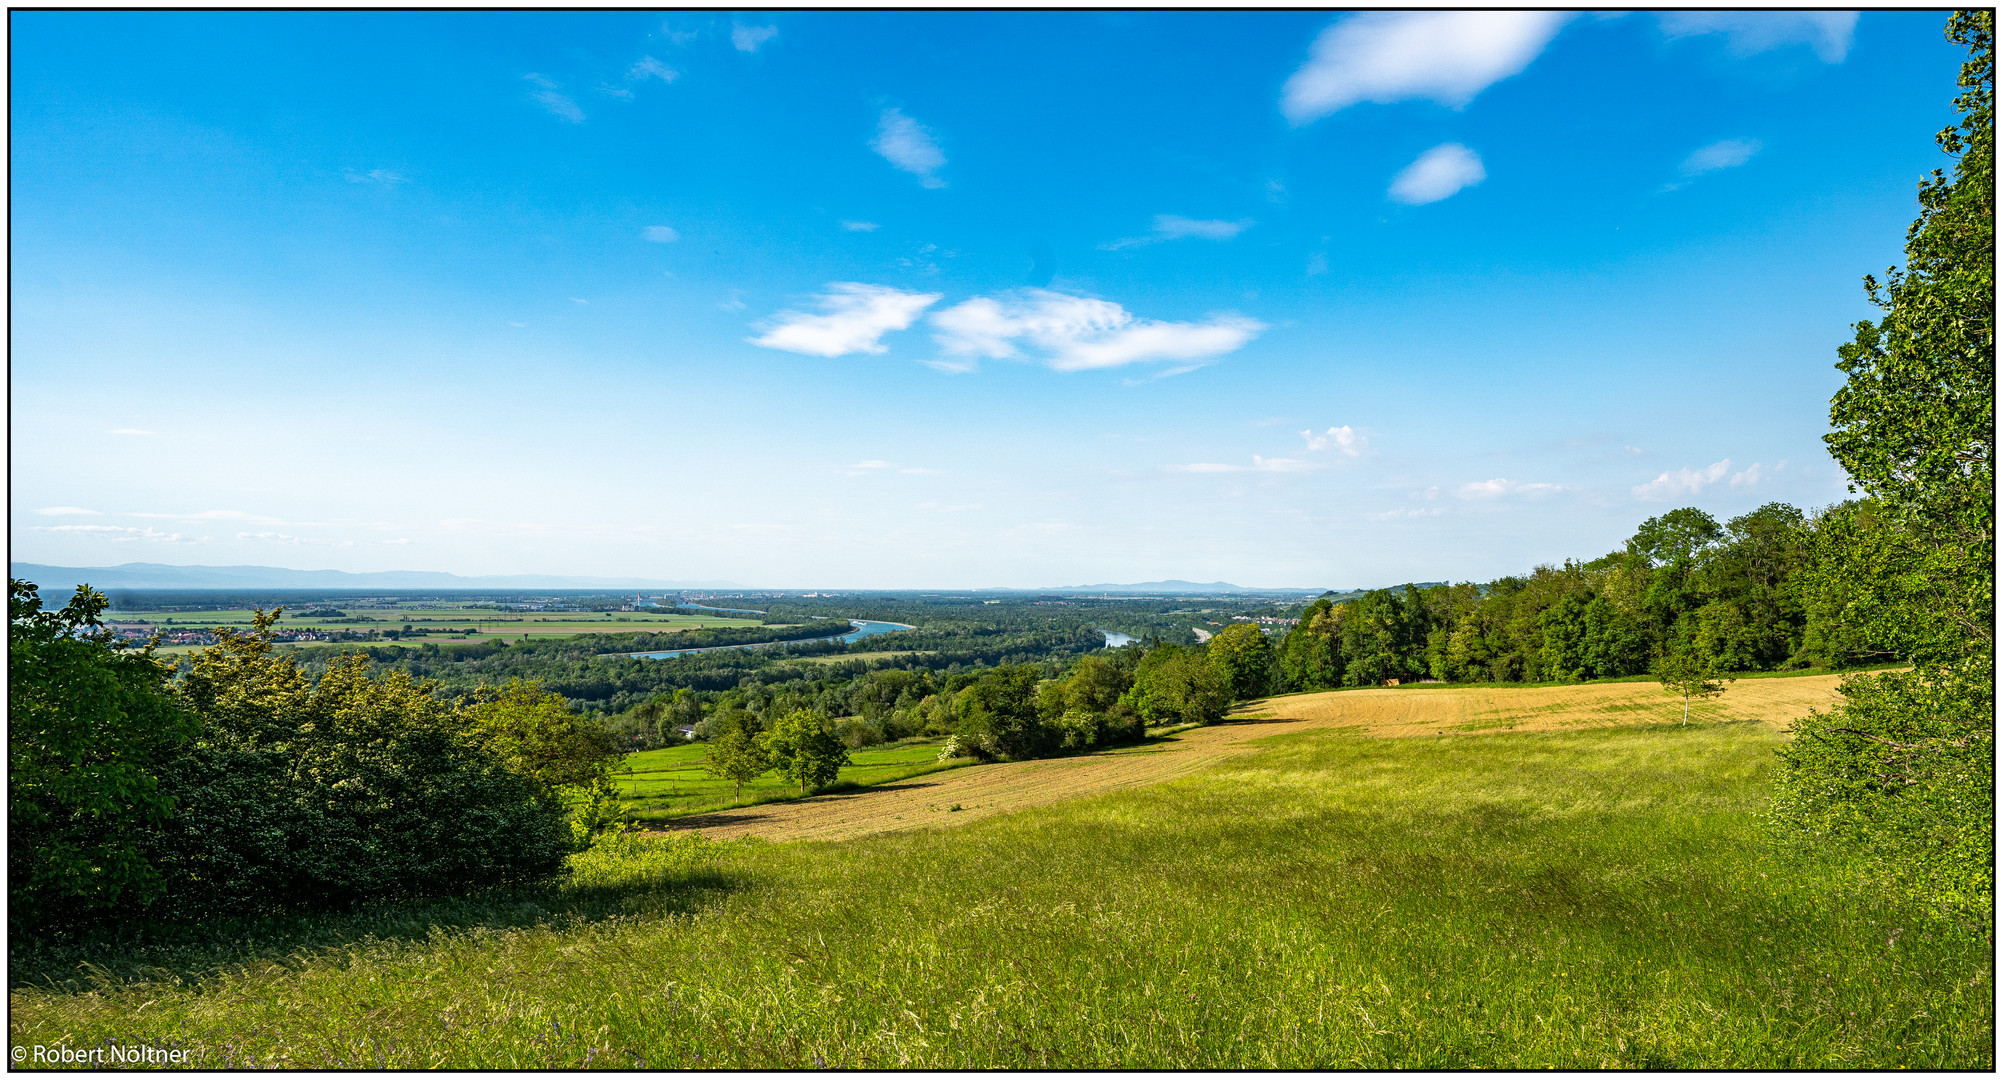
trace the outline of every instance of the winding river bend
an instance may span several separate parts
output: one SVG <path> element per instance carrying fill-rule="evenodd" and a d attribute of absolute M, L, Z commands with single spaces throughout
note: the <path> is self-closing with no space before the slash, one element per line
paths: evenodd
<path fill-rule="evenodd" d="M 735 649 L 750 649 L 824 641 L 839 641 L 846 644 L 871 636 L 916 628 L 912 625 L 868 620 L 849 619 L 854 630 L 846 633 L 816 638 L 715 646 L 676 650 L 628 653 L 623 655 L 640 659 L 666 659 L 694 653 Z"/>

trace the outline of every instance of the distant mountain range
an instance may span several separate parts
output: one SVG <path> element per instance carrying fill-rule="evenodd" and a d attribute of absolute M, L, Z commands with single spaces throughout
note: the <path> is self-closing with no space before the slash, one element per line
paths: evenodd
<path fill-rule="evenodd" d="M 1344 602 L 1361 597 L 1375 590 L 1371 589 L 1354 589 L 1346 591 L 1340 591 L 1330 590 L 1322 593 L 1320 598 L 1326 598 L 1338 602 Z M 1410 587 L 1418 589 L 1424 589 L 1448 584 L 1448 582 L 1427 582 L 1409 583 Z M 1401 584 L 1387 587 L 1393 590 L 1401 590 L 1408 585 Z"/>
<path fill-rule="evenodd" d="M 10 564 L 10 576 L 38 584 L 47 602 L 85 582 L 97 589 L 260 589 L 393 590 L 428 589 L 475 590 L 538 589 L 734 589 L 743 587 L 733 582 L 526 575 L 494 575 L 467 577 L 444 572 L 396 571 L 355 573 L 333 570 L 312 571 L 260 566 L 183 566 L 147 563 L 129 563 L 111 567 L 76 568 L 17 562 Z"/>
<path fill-rule="evenodd" d="M 1196 583 L 1175 579 L 1160 581 L 1120 584 L 1101 584 L 1060 587 L 1036 591 L 1055 593 L 1104 593 L 1182 595 L 1223 595 L 1240 594 L 1269 595 L 1275 593 L 1305 593 L 1317 591 L 1311 588 L 1277 588 L 1261 589 L 1244 587 L 1225 582 Z"/>

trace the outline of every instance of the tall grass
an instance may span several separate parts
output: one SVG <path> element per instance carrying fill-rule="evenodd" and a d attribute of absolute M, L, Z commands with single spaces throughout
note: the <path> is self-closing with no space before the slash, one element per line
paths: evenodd
<path fill-rule="evenodd" d="M 1367 740 L 1325 732 L 1272 738 L 1264 751 L 1178 781 L 944 829 L 822 844 L 692 846 L 655 857 L 641 840 L 593 854 L 589 868 L 561 887 L 405 910 L 400 933 L 361 932 L 371 915 L 353 915 L 345 941 L 312 937 L 311 923 L 277 921 L 228 930 L 260 945 L 227 964 L 229 941 L 99 944 L 102 974 L 75 976 L 90 946 L 16 951 L 10 1027 L 15 1044 L 152 1040 L 197 1051 L 196 1065 L 515 1068 L 591 1067 L 1578 1068 L 1992 1068 L 1990 925 L 1903 906 L 1833 879 L 1811 864 L 1766 858 L 1751 831 L 1776 737 L 1754 724 L 1430 740 Z M 160 971 L 116 958 L 135 948 Z"/>

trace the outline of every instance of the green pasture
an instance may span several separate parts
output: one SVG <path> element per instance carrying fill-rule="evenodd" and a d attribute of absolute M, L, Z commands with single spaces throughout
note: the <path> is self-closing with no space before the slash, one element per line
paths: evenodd
<path fill-rule="evenodd" d="M 624 841 L 579 858 L 567 883 L 325 916 L 219 923 L 193 929 L 120 927 L 89 943 L 12 942 L 10 1032 L 14 1046 L 149 1044 L 194 1050 L 193 1067 L 552 1069 L 590 1068 L 1585 1069 L 1993 1069 L 1993 980 L 1990 920 L 1922 910 L 1850 883 L 1826 866 L 1763 849 L 1755 831 L 1778 737 L 1753 723 L 1440 739 L 1372 740 L 1325 731 L 1267 739 L 1260 751 L 1183 779 L 944 828 L 824 843 Z"/>
<path fill-rule="evenodd" d="M 634 820 L 658 820 L 734 805 L 735 783 L 712 777 L 702 768 L 707 746 L 694 743 L 631 754 L 614 777 L 621 798 L 629 802 Z M 865 786 L 897 780 L 950 767 L 937 761 L 944 740 L 930 738 L 850 751 L 850 763 L 842 768 L 832 787 Z M 798 785 L 773 772 L 744 784 L 741 803 L 750 804 L 798 796 Z"/>

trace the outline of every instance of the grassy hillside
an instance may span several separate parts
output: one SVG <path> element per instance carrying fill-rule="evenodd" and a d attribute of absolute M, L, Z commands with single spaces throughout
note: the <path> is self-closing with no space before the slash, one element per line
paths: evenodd
<path fill-rule="evenodd" d="M 633 818 L 642 821 L 660 820 L 733 805 L 738 788 L 732 781 L 716 779 L 704 770 L 707 744 L 692 743 L 629 754 L 614 777 L 620 797 L 631 805 Z M 965 764 L 966 758 L 942 764 L 937 760 L 944 740 L 934 738 L 850 751 L 850 763 L 841 769 L 833 788 L 881 784 Z M 754 803 L 791 798 L 798 794 L 798 785 L 773 772 L 742 785 L 742 802 Z"/>
<path fill-rule="evenodd" d="M 1992 1068 L 1992 976 L 1987 928 L 1961 926 L 1845 888 L 1822 871 L 1763 856 L 1752 831 L 1777 735 L 1762 723 L 1726 723 L 1429 739 L 1371 739 L 1329 730 L 1289 734 L 1183 779 L 984 820 L 962 828 L 905 832 L 837 843 L 643 842 L 638 855 L 587 855 L 571 885 L 328 919 L 217 926 L 180 940 L 151 933 L 94 948 L 15 948 L 10 1029 L 15 1045 L 148 1040 L 198 1050 L 197 1065 L 542 1067 L 1452 1067 Z"/>

